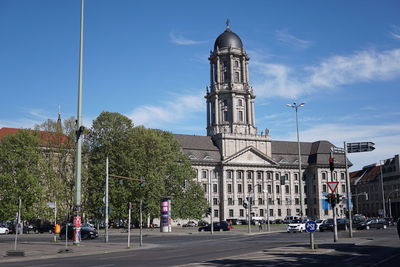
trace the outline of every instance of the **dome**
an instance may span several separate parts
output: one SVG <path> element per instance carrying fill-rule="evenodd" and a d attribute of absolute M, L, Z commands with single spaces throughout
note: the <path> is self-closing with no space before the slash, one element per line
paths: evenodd
<path fill-rule="evenodd" d="M 219 48 L 219 49 L 227 47 L 240 48 L 244 47 L 243 46 L 242 42 L 239 36 L 233 32 L 228 28 L 223 33 L 219 35 L 215 42 L 214 46 L 214 50 L 216 50 L 218 46 Z"/>

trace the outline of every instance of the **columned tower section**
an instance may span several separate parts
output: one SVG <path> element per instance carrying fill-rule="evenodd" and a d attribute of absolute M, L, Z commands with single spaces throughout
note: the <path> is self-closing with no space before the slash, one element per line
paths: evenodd
<path fill-rule="evenodd" d="M 230 134 L 257 135 L 257 129 L 255 125 L 254 100 L 255 98 L 252 88 L 249 84 L 249 77 L 248 66 L 249 58 L 243 47 L 242 42 L 238 35 L 231 31 L 228 24 L 226 29 L 216 40 L 214 46 L 214 51 L 211 51 L 209 59 L 210 63 L 210 85 L 207 89 L 207 93 L 205 97 L 207 101 L 207 135 L 212 136 L 219 134 Z"/>

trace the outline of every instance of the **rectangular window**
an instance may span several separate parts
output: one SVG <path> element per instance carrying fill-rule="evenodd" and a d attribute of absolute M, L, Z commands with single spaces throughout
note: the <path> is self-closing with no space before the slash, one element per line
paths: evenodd
<path fill-rule="evenodd" d="M 264 209 L 259 209 L 259 215 L 262 217 L 264 217 Z"/>
<path fill-rule="evenodd" d="M 325 180 L 326 178 L 326 173 L 324 171 L 322 174 L 322 179 Z"/>
<path fill-rule="evenodd" d="M 232 179 L 233 173 L 232 175 L 233 171 L 229 170 L 227 172 L 227 177 L 228 179 Z"/>
<path fill-rule="evenodd" d="M 247 177 L 248 179 L 252 179 L 253 177 L 253 172 L 252 171 L 248 171 L 247 173 Z"/>
<path fill-rule="evenodd" d="M 291 193 L 289 192 L 290 190 L 289 189 L 289 185 L 285 185 L 285 193 L 287 194 Z"/>
<path fill-rule="evenodd" d="M 238 198 L 238 205 L 242 205 L 243 203 L 243 199 L 242 198 Z"/>
<path fill-rule="evenodd" d="M 262 198 L 258 198 L 258 205 L 263 205 L 263 203 Z"/>
<path fill-rule="evenodd" d="M 278 185 L 276 185 L 276 193 L 278 193 L 279 195 L 280 191 L 280 186 Z"/>
<path fill-rule="evenodd" d="M 289 179 L 289 174 L 285 174 L 285 180 L 288 181 Z"/>
<path fill-rule="evenodd" d="M 342 172 L 341 175 L 341 179 L 344 180 L 345 178 L 345 173 Z"/>
<path fill-rule="evenodd" d="M 299 192 L 299 186 L 297 185 L 295 185 L 295 193 L 298 194 Z"/>
<path fill-rule="evenodd" d="M 235 72 L 234 75 L 234 81 L 235 83 L 239 83 L 240 81 L 240 77 L 239 72 Z"/>
<path fill-rule="evenodd" d="M 207 179 L 207 171 L 206 170 L 202 170 L 202 177 L 203 179 Z"/>
<path fill-rule="evenodd" d="M 323 184 L 322 189 L 323 192 L 327 192 L 327 185 L 325 184 Z"/>
<path fill-rule="evenodd" d="M 213 192 L 216 193 L 218 192 L 217 188 L 217 184 L 213 184 Z"/>
<path fill-rule="evenodd" d="M 242 188 L 242 184 L 238 184 L 237 187 L 238 185 L 237 191 L 238 189 L 238 193 L 242 193 L 243 192 Z"/>
<path fill-rule="evenodd" d="M 294 180 L 298 180 L 298 174 L 296 172 L 294 175 Z"/>
<path fill-rule="evenodd" d="M 244 217 L 244 210 L 242 209 L 239 210 L 239 215 L 240 217 Z"/>
<path fill-rule="evenodd" d="M 207 186 L 208 188 L 207 184 L 203 184 L 203 189 L 206 194 L 207 192 Z"/>
<path fill-rule="evenodd" d="M 281 199 L 279 198 L 277 198 L 277 204 L 280 205 L 281 205 Z"/>
<path fill-rule="evenodd" d="M 242 122 L 243 122 L 243 111 L 239 111 L 238 113 L 239 121 Z"/>
<path fill-rule="evenodd" d="M 291 216 L 291 209 L 287 209 L 287 216 Z"/>
<path fill-rule="evenodd" d="M 300 199 L 299 198 L 295 198 L 295 205 L 299 205 L 300 203 Z"/>
<path fill-rule="evenodd" d="M 262 179 L 263 177 L 263 172 L 257 172 L 257 179 Z"/>
<path fill-rule="evenodd" d="M 271 205 L 273 204 L 272 198 L 268 198 L 268 204 Z"/>
<path fill-rule="evenodd" d="M 239 67 L 239 61 L 235 61 L 235 67 Z"/>
<path fill-rule="evenodd" d="M 214 217 L 219 217 L 219 213 L 217 209 L 215 209 L 214 212 Z"/>
<path fill-rule="evenodd" d="M 224 121 L 228 121 L 229 120 L 228 117 L 228 112 L 229 111 L 225 110 L 223 112 L 223 119 Z"/>
<path fill-rule="evenodd" d="M 258 183 L 257 188 L 258 193 L 261 193 L 262 191 L 262 186 L 263 185 L 259 184 Z"/>
<path fill-rule="evenodd" d="M 213 205 L 218 205 L 218 199 L 217 198 L 213 198 Z"/>
<path fill-rule="evenodd" d="M 244 100 L 240 99 L 238 101 L 238 106 L 243 106 L 243 101 Z"/>
<path fill-rule="evenodd" d="M 281 174 L 277 173 L 275 175 L 275 180 L 280 180 L 280 175 Z"/>
<path fill-rule="evenodd" d="M 269 212 L 269 216 L 274 216 L 274 214 L 273 209 L 270 209 Z"/>
<path fill-rule="evenodd" d="M 234 210 L 233 209 L 229 209 L 229 217 L 232 217 L 230 218 L 234 217 Z"/>
<path fill-rule="evenodd" d="M 278 209 L 278 216 L 282 216 L 281 209 Z"/>
<path fill-rule="evenodd" d="M 243 177 L 243 171 L 239 171 L 237 172 L 238 178 L 238 179 L 242 179 Z"/>
<path fill-rule="evenodd" d="M 250 184 L 248 184 L 248 193 L 252 192 L 252 185 Z"/>
<path fill-rule="evenodd" d="M 271 180 L 272 174 L 271 172 L 267 172 L 267 179 L 270 180 Z"/>
<path fill-rule="evenodd" d="M 342 193 L 345 193 L 346 192 L 346 188 L 345 184 L 343 184 L 341 185 L 342 189 Z"/>
<path fill-rule="evenodd" d="M 228 192 L 228 193 L 232 193 L 232 184 L 228 184 L 227 188 Z"/>
<path fill-rule="evenodd" d="M 267 189 L 268 193 L 272 193 L 272 186 L 271 185 L 267 185 Z"/>
<path fill-rule="evenodd" d="M 233 205 L 233 199 L 232 198 L 228 198 L 228 205 Z"/>

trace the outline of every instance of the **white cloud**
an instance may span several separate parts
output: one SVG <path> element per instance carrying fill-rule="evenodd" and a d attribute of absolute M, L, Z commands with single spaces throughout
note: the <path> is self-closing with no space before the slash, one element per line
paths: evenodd
<path fill-rule="evenodd" d="M 298 38 L 293 35 L 289 33 L 287 29 L 282 29 L 284 30 L 277 30 L 276 33 L 276 38 L 280 41 L 293 47 L 303 49 L 307 48 L 311 46 L 312 42 Z"/>
<path fill-rule="evenodd" d="M 170 39 L 170 42 L 179 45 L 193 45 L 205 43 L 207 41 L 199 41 L 191 40 L 186 38 L 181 35 L 175 35 L 172 31 L 169 35 Z"/>
<path fill-rule="evenodd" d="M 328 140 L 338 147 L 343 147 L 343 142 L 364 142 L 369 141 L 375 143 L 375 150 L 371 152 L 368 152 L 349 154 L 349 158 L 353 165 L 353 170 L 360 169 L 366 165 L 377 163 L 381 160 L 389 158 L 400 153 L 400 125 L 396 124 L 371 125 L 323 124 L 319 124 L 300 132 L 300 140 L 302 141 L 313 142 L 317 140 Z M 281 136 L 276 139 L 283 140 L 296 140 L 296 133 L 292 132 L 287 136 Z"/>
<path fill-rule="evenodd" d="M 150 128 L 161 128 L 165 125 L 170 123 L 177 124 L 183 121 L 189 121 L 195 113 L 203 112 L 205 106 L 202 95 L 198 94 L 199 95 L 188 95 L 178 96 L 172 101 L 167 101 L 159 105 L 146 105 L 138 107 L 131 112 L 131 113 L 127 115 L 132 120 L 135 125 L 143 125 Z"/>
<path fill-rule="evenodd" d="M 361 51 L 347 56 L 334 56 L 321 61 L 320 63 L 314 66 L 308 66 L 302 69 L 294 69 L 281 64 L 269 64 L 258 61 L 253 63 L 255 75 L 254 87 L 257 95 L 264 97 L 272 97 L 277 96 L 287 98 L 297 98 L 301 95 L 305 95 L 310 94 L 324 88 L 334 88 L 345 85 L 357 83 L 377 81 L 388 81 L 400 77 L 400 49 L 396 49 L 379 52 L 372 50 Z"/>
<path fill-rule="evenodd" d="M 393 25 L 391 26 L 392 30 L 393 31 L 389 32 L 390 36 L 395 39 L 400 40 L 400 27 L 395 25 Z"/>

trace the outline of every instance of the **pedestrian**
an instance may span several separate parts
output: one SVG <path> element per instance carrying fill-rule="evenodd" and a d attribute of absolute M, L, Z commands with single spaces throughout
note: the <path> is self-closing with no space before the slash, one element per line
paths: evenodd
<path fill-rule="evenodd" d="M 260 221 L 258 221 L 259 230 L 262 230 L 262 225 Z"/>
<path fill-rule="evenodd" d="M 399 238 L 400 240 L 400 216 L 397 221 L 397 230 Z"/>

